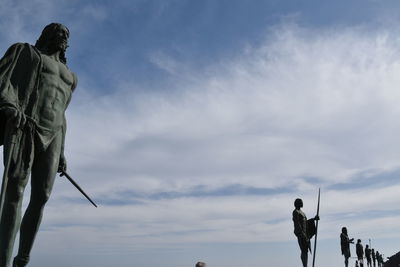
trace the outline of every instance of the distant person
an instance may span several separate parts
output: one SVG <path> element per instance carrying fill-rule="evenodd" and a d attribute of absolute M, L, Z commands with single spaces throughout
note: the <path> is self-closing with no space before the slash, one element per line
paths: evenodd
<path fill-rule="evenodd" d="M 345 261 L 345 267 L 348 267 L 348 260 L 351 256 L 350 249 L 350 243 L 354 243 L 354 238 L 349 239 L 346 227 L 342 227 L 342 233 L 340 234 L 341 250 L 343 257 L 344 255 Z"/>
<path fill-rule="evenodd" d="M 375 251 L 373 248 L 371 251 L 371 254 L 373 262 L 373 266 L 376 267 L 376 256 Z"/>
<path fill-rule="evenodd" d="M 360 267 L 357 260 L 355 262 L 355 267 Z"/>
<path fill-rule="evenodd" d="M 364 267 L 363 262 L 364 252 L 363 247 L 361 243 L 361 239 L 358 239 L 357 241 L 356 248 L 356 252 L 358 260 L 360 264 L 360 267 Z"/>
<path fill-rule="evenodd" d="M 303 267 L 307 267 L 308 259 L 308 250 L 312 251 L 311 250 L 310 240 L 315 233 L 316 232 L 315 225 L 314 221 L 319 219 L 318 215 L 308 221 L 305 213 L 301 209 L 303 206 L 303 201 L 300 199 L 296 199 L 294 202 L 295 209 L 292 214 L 293 224 L 294 222 L 294 234 L 296 235 L 301 252 L 301 258 Z"/>
<path fill-rule="evenodd" d="M 206 264 L 207 263 L 201 262 L 197 262 L 195 266 L 196 267 L 207 267 Z"/>
<path fill-rule="evenodd" d="M 366 245 L 365 251 L 365 255 L 367 262 L 367 267 L 372 267 L 371 252 L 371 248 L 370 250 L 369 245 Z"/>

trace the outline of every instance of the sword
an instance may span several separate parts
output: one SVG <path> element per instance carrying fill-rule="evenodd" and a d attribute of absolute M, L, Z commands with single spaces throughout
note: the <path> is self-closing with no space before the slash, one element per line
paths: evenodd
<path fill-rule="evenodd" d="M 88 200 L 97 208 L 97 206 L 90 198 L 80 187 L 71 177 L 67 172 L 63 171 L 61 171 L 60 176 L 60 177 L 64 176 L 79 190 L 87 199 Z"/>
<path fill-rule="evenodd" d="M 314 245 L 313 261 L 312 266 L 314 267 L 315 265 L 316 248 L 317 244 L 317 238 L 318 228 L 318 224 L 319 220 L 317 220 L 316 225 L 316 229 Z M 320 189 L 319 187 L 318 197 L 317 214 L 318 218 L 319 216 L 320 199 Z"/>

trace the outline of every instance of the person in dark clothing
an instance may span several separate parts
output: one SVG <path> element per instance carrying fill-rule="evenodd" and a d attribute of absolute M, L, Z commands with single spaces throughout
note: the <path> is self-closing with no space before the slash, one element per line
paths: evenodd
<path fill-rule="evenodd" d="M 372 267 L 371 252 L 371 248 L 370 250 L 369 245 L 366 245 L 365 251 L 365 255 L 367 262 L 367 267 Z"/>
<path fill-rule="evenodd" d="M 365 266 L 363 264 L 364 251 L 363 247 L 361 243 L 361 239 L 358 239 L 357 241 L 356 248 L 356 252 L 358 260 L 360 264 L 360 267 L 361 267 Z"/>
<path fill-rule="evenodd" d="M 340 234 L 341 246 L 341 252 L 345 259 L 345 267 L 348 267 L 348 260 L 351 256 L 350 249 L 350 243 L 353 243 L 354 239 L 354 238 L 349 239 L 346 227 L 342 227 L 342 233 Z"/>

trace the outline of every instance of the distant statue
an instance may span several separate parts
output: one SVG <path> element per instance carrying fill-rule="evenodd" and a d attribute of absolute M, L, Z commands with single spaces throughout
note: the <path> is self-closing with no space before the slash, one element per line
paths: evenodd
<path fill-rule="evenodd" d="M 342 231 L 340 235 L 341 245 L 341 252 L 345 259 L 345 267 L 348 267 L 348 260 L 351 256 L 350 249 L 350 244 L 353 243 L 354 239 L 354 238 L 349 239 L 347 229 L 346 227 L 342 227 Z"/>
<path fill-rule="evenodd" d="M 376 267 L 376 256 L 375 251 L 373 248 L 371 251 L 371 254 L 373 262 L 373 266 Z"/>
<path fill-rule="evenodd" d="M 207 267 L 206 264 L 207 263 L 201 262 L 197 262 L 195 266 L 196 267 Z"/>
<path fill-rule="evenodd" d="M 292 218 L 294 225 L 294 234 L 296 235 L 301 252 L 301 259 L 303 267 L 307 267 L 308 261 L 308 251 L 312 252 L 311 251 L 311 247 L 310 240 L 316 233 L 315 220 L 319 220 L 318 216 L 308 220 L 305 214 L 301 209 L 303 206 L 303 201 L 300 199 L 296 199 L 294 202 L 295 209 L 292 214 Z"/>
<path fill-rule="evenodd" d="M 384 263 L 383 256 L 384 255 L 380 254 L 377 250 L 377 254 L 376 256 L 378 264 L 378 267 L 382 267 L 383 263 Z"/>
<path fill-rule="evenodd" d="M 77 83 L 77 77 L 67 68 L 65 53 L 68 46 L 69 31 L 64 25 L 53 23 L 45 27 L 35 46 L 25 43 L 18 43 L 11 46 L 0 61 L 0 141 L 4 146 L 4 168 L 0 204 L 0 267 L 8 267 L 12 254 L 16 234 L 20 229 L 20 236 L 18 253 L 13 262 L 13 267 L 22 267 L 27 265 L 36 235 L 40 225 L 45 204 L 49 198 L 57 172 L 66 171 L 66 161 L 64 155 L 64 146 L 66 127 L 65 112 Z M 29 203 L 21 223 L 21 206 L 24 189 L 31 174 L 31 195 Z"/>
<path fill-rule="evenodd" d="M 376 251 L 376 258 L 378 267 L 382 266 L 381 265 L 380 260 L 380 255 L 379 251 Z"/>
<path fill-rule="evenodd" d="M 365 250 L 365 255 L 367 262 L 367 267 L 372 267 L 371 251 L 371 249 L 370 249 L 368 244 L 367 243 Z"/>
<path fill-rule="evenodd" d="M 357 241 L 356 248 L 356 252 L 358 260 L 360 264 L 360 267 L 361 267 L 365 266 L 363 264 L 364 251 L 363 247 L 361 243 L 361 239 L 358 239 Z"/>

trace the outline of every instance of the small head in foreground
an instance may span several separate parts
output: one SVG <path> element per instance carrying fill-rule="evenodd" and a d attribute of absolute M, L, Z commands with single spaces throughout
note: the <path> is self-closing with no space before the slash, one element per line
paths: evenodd
<path fill-rule="evenodd" d="M 294 205 L 296 209 L 299 209 L 303 207 L 303 203 L 302 199 L 297 198 L 294 202 Z"/>
<path fill-rule="evenodd" d="M 206 264 L 207 263 L 201 262 L 197 262 L 195 266 L 196 267 L 207 267 Z"/>
<path fill-rule="evenodd" d="M 35 45 L 35 47 L 43 53 L 49 54 L 53 54 L 59 51 L 59 58 L 62 63 L 66 64 L 65 52 L 68 46 L 68 40 L 70 32 L 67 27 L 59 23 L 51 23 L 44 28 L 40 36 Z"/>

